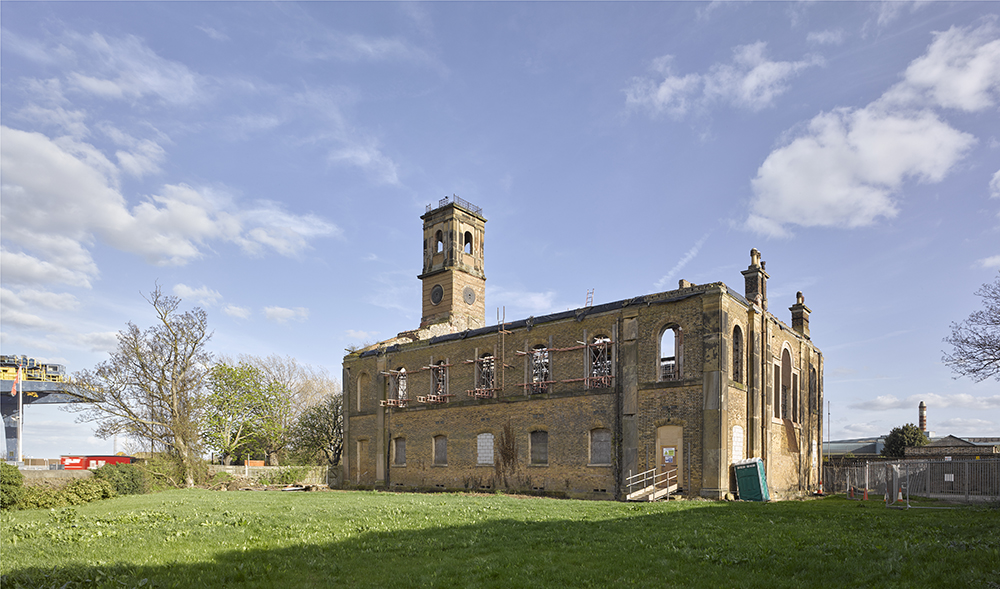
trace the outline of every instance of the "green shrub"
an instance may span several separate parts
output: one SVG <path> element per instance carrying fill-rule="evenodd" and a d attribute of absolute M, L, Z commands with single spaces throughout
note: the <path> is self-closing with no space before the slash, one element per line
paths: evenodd
<path fill-rule="evenodd" d="M 115 488 L 111 483 L 106 480 L 95 477 L 75 480 L 71 483 L 62 491 L 66 496 L 67 501 L 72 505 L 77 505 L 103 499 L 112 498 L 116 496 Z"/>
<path fill-rule="evenodd" d="M 17 504 L 17 508 L 22 509 L 46 509 L 60 507 L 64 507 L 70 505 L 65 495 L 61 489 L 56 489 L 48 487 L 38 487 L 30 486 L 24 488 Z"/>
<path fill-rule="evenodd" d="M 94 471 L 94 477 L 105 480 L 111 484 L 118 495 L 146 494 L 149 490 L 149 485 L 145 472 L 136 465 L 130 464 L 107 464 Z"/>
<path fill-rule="evenodd" d="M 116 497 L 115 488 L 107 481 L 99 478 L 91 477 L 84 479 L 78 479 L 61 489 L 57 489 L 49 487 L 25 487 L 16 507 L 23 509 L 56 508 L 82 504 L 102 499 Z"/>
<path fill-rule="evenodd" d="M 179 457 L 175 455 L 159 453 L 135 465 L 146 474 L 149 490 L 160 491 L 175 488 L 181 488 L 185 486 L 183 466 Z M 195 484 L 201 484 L 209 481 L 208 463 L 203 460 L 193 461 Z"/>
<path fill-rule="evenodd" d="M 16 466 L 3 462 L 0 465 L 0 509 L 11 509 L 16 506 L 23 492 L 23 475 Z"/>

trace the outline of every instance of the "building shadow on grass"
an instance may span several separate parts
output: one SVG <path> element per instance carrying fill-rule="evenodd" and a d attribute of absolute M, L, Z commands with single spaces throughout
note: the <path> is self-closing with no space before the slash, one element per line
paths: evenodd
<path fill-rule="evenodd" d="M 210 562 L 141 566 L 122 564 L 15 569 L 3 578 L 3 588 L 144 587 L 245 587 L 250 588 L 321 587 L 801 587 L 821 578 L 827 586 L 864 586 L 903 587 L 932 582 L 945 570 L 952 571 L 942 581 L 953 586 L 988 586 L 992 545 L 981 555 L 941 552 L 941 543 L 907 544 L 906 551 L 895 550 L 892 538 L 883 534 L 881 551 L 871 550 L 873 528 L 856 525 L 864 516 L 838 523 L 805 506 L 791 508 L 761 504 L 731 505 L 711 504 L 681 511 L 651 513 L 644 505 L 631 506 L 616 519 L 529 521 L 489 518 L 487 501 L 480 521 L 452 526 L 419 528 L 419 523 L 397 513 L 348 523 L 347 538 L 340 540 L 304 539 L 301 545 L 272 549 L 250 548 L 221 552 Z M 478 519 L 474 511 L 461 517 Z"/>

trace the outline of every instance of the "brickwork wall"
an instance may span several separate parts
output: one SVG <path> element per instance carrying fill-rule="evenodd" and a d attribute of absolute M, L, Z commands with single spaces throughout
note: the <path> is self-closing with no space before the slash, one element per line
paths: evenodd
<path fill-rule="evenodd" d="M 794 429 L 794 443 L 790 444 L 784 421 L 772 419 L 772 358 L 780 358 L 782 342 L 788 342 L 795 354 L 794 364 L 800 375 L 800 396 L 808 400 L 808 370 L 801 357 L 808 350 L 809 361 L 819 362 L 815 348 L 789 328 L 783 330 L 765 313 L 769 336 L 761 340 L 764 322 L 754 317 L 744 301 L 728 296 L 726 287 L 720 283 L 680 289 L 644 298 L 645 303 L 592 313 L 580 309 L 575 317 L 518 326 L 501 338 L 495 332 L 458 338 L 420 340 L 389 348 L 376 355 L 350 354 L 344 361 L 349 426 L 345 454 L 355 460 L 356 440 L 369 439 L 367 464 L 347 467 L 347 480 L 352 482 L 381 456 L 388 457 L 384 484 L 399 488 L 494 489 L 500 484 L 493 467 L 476 465 L 476 435 L 491 432 L 497 449 L 504 423 L 512 424 L 519 452 L 517 476 L 508 477 L 508 486 L 586 497 L 612 498 L 621 490 L 624 464 L 631 454 L 639 471 L 655 465 L 657 428 L 666 425 L 683 426 L 684 471 L 680 482 L 691 494 L 699 495 L 706 477 L 705 451 L 712 452 L 713 493 L 736 492 L 731 472 L 733 426 L 744 428 L 744 458 L 763 454 L 773 495 L 792 496 L 811 484 L 807 441 L 819 436 L 818 424 L 808 419 Z M 612 338 L 613 387 L 587 390 L 585 382 L 590 352 L 578 342 L 591 342 L 596 335 Z M 530 380 L 528 351 L 538 344 L 550 348 L 550 379 L 556 381 L 545 393 L 528 395 L 522 384 Z M 661 334 L 673 326 L 680 331 L 680 379 L 664 381 L 659 377 Z M 466 393 L 476 386 L 476 359 L 488 351 L 497 357 L 496 399 L 477 400 Z M 409 408 L 379 408 L 378 401 L 387 397 L 389 381 L 381 371 L 406 368 Z M 613 465 L 588 466 L 590 430 L 603 427 L 613 431 Z M 416 397 L 433 393 L 431 364 L 446 361 L 449 404 L 419 404 Z M 528 437 L 535 428 L 549 432 L 549 462 L 545 467 L 528 464 Z M 744 336 L 743 384 L 732 380 L 732 326 L 740 325 Z M 448 436 L 448 466 L 433 466 L 433 436 Z M 394 437 L 406 438 L 406 466 L 393 466 L 390 447 Z M 371 378 L 362 391 L 362 412 L 356 410 L 357 379 L 362 372 Z M 631 370 L 636 380 L 631 403 L 624 388 L 625 373 Z M 623 355 L 626 324 L 633 331 L 631 353 Z M 705 420 L 715 406 L 715 430 L 706 431 Z M 763 446 L 756 452 L 752 440 L 764 437 Z M 383 416 L 384 430 L 379 437 L 379 411 Z M 501 375 L 500 358 L 507 364 Z"/>

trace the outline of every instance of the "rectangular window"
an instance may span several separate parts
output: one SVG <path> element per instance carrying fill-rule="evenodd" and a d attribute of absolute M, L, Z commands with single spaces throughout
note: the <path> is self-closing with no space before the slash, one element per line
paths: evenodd
<path fill-rule="evenodd" d="M 406 466 L 406 438 L 396 438 L 392 446 L 392 463 L 398 466 Z"/>
<path fill-rule="evenodd" d="M 447 437 L 442 435 L 434 437 L 433 442 L 433 464 L 441 466 L 447 465 Z"/>
<path fill-rule="evenodd" d="M 447 386 L 447 366 L 443 360 L 432 366 L 432 376 L 433 380 L 432 387 L 432 395 L 443 396 L 448 395 Z"/>
<path fill-rule="evenodd" d="M 487 465 L 492 466 L 494 463 L 494 435 L 491 433 L 482 433 L 477 436 L 477 465 Z"/>
<path fill-rule="evenodd" d="M 591 449 L 590 464 L 611 464 L 611 431 L 607 429 L 596 429 L 591 431 Z"/>
<path fill-rule="evenodd" d="M 548 433 L 544 431 L 535 431 L 530 433 L 530 458 L 532 464 L 548 464 Z"/>
<path fill-rule="evenodd" d="M 774 367 L 773 392 L 773 414 L 774 418 L 779 419 L 781 418 L 781 369 L 780 365 L 775 364 Z"/>

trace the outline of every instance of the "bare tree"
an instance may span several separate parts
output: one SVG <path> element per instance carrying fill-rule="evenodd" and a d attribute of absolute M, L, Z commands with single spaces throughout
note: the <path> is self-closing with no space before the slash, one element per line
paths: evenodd
<path fill-rule="evenodd" d="M 80 421 L 98 422 L 97 435 L 103 439 L 122 433 L 133 439 L 145 439 L 177 454 L 181 462 L 185 484 L 189 487 L 194 485 L 195 464 L 200 458 L 198 421 L 203 399 L 203 387 L 210 356 L 205 347 L 211 335 L 207 330 L 207 315 L 200 307 L 184 313 L 179 313 L 180 298 L 163 295 L 158 284 L 146 299 L 154 310 L 158 322 L 144 331 L 131 322 L 117 335 L 118 346 L 109 359 L 97 365 L 92 371 L 84 370 L 75 375 L 73 393 L 88 403 L 69 404 L 67 409 L 81 412 Z"/>
<path fill-rule="evenodd" d="M 995 282 L 984 284 L 975 294 L 983 298 L 984 309 L 971 313 L 967 319 L 960 323 L 951 323 L 952 334 L 943 340 L 953 347 L 953 351 L 943 355 L 943 362 L 951 367 L 958 376 L 966 376 L 978 382 L 992 377 L 1000 381 L 1000 276 Z"/>

